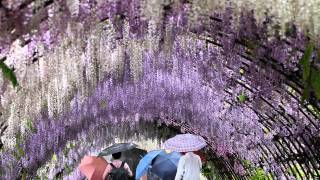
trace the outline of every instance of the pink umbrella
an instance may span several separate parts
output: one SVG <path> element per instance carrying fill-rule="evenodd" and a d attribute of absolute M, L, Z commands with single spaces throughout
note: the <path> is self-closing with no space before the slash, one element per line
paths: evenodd
<path fill-rule="evenodd" d="M 186 152 L 197 151 L 201 149 L 206 146 L 206 141 L 200 136 L 195 135 L 191 134 L 181 134 L 173 137 L 164 142 L 164 147 L 172 151 L 181 152 Z"/>
<path fill-rule="evenodd" d="M 80 165 L 79 166 L 80 171 L 90 180 L 103 180 L 103 174 L 108 164 L 105 159 L 101 157 L 91 156 L 85 156 L 81 161 Z"/>

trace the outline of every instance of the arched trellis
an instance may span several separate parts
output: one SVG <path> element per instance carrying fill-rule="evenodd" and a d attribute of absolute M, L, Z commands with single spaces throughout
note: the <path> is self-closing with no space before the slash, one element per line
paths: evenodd
<path fill-rule="evenodd" d="M 318 172 L 311 171 L 314 169 L 318 169 L 319 165 L 319 155 L 318 149 L 314 147 L 314 142 L 310 140 L 314 138 L 317 139 L 320 137 L 313 137 L 309 128 L 302 132 L 295 138 L 289 137 L 295 134 L 288 129 L 290 135 L 285 137 L 274 137 L 274 142 L 276 147 L 275 151 L 271 150 L 265 145 L 260 146 L 262 151 L 265 156 L 263 161 L 267 161 L 268 156 L 274 157 L 274 159 L 278 159 L 282 166 L 281 170 L 286 174 L 287 170 L 292 166 L 298 169 L 297 164 L 303 167 L 302 170 L 304 174 L 299 173 L 295 174 L 300 178 L 304 178 L 306 173 L 310 175 L 314 173 L 319 176 Z M 271 67 L 281 74 L 285 78 L 283 84 L 295 90 L 296 94 L 294 96 L 287 88 L 286 92 L 293 98 L 303 104 L 302 99 L 303 84 L 301 81 L 301 77 L 299 73 L 285 72 L 283 66 L 273 59 L 269 57 L 264 57 L 258 60 Z M 266 98 L 262 97 L 260 99 L 280 116 L 274 116 L 275 114 L 262 113 L 251 107 L 259 116 L 262 124 L 268 129 L 278 122 L 286 128 L 288 127 L 285 125 L 297 123 L 298 120 L 288 114 L 286 114 L 283 108 L 274 107 Z M 316 128 L 318 128 L 318 116 L 315 112 L 308 109 L 308 104 L 304 104 L 303 108 L 299 108 L 299 111 L 306 116 L 308 120 Z M 250 67 L 249 63 L 254 63 L 252 53 L 248 52 L 243 53 L 239 51 L 239 56 L 243 58 L 243 67 Z M 222 32 L 220 35 L 212 37 L 204 37 L 208 42 L 220 47 L 223 46 L 218 42 L 221 37 Z M 237 83 L 252 93 L 257 92 L 254 88 L 238 79 Z M 236 41 L 239 45 L 244 46 L 250 50 L 250 48 L 240 39 L 236 39 Z M 310 103 L 317 109 L 320 107 L 317 100 Z M 217 18 L 212 18 L 218 23 L 223 21 Z M 234 71 L 238 71 L 238 69 L 231 69 Z M 285 42 L 289 45 L 290 45 L 290 42 Z M 249 68 L 248 71 L 253 70 Z M 299 49 L 302 53 L 304 52 Z"/>
<path fill-rule="evenodd" d="M 292 132 L 291 125 L 294 125 L 300 121 L 286 112 L 285 108 L 274 106 L 272 99 L 259 94 L 255 98 L 267 108 L 262 111 L 251 104 L 250 108 L 259 116 L 261 124 L 265 127 L 267 131 L 273 130 L 274 126 L 284 127 L 289 133 L 281 134 L 274 137 L 272 150 L 268 145 L 261 144 L 260 146 L 264 156 L 263 161 L 268 162 L 268 158 L 271 157 L 275 160 L 281 156 L 279 164 L 281 164 L 281 170 L 283 174 L 287 175 L 287 169 L 291 166 L 296 166 L 297 161 L 302 166 L 304 174 L 313 174 L 314 171 L 318 177 L 320 172 L 314 170 L 319 169 L 319 156 L 318 149 L 312 146 L 316 145 L 311 141 L 317 141 L 318 137 L 315 134 L 319 128 L 318 118 L 315 112 L 310 109 L 306 103 L 298 107 L 298 111 L 309 121 L 310 127 L 306 127 L 305 133 L 300 129 L 298 133 Z M 278 92 L 282 97 L 286 94 L 297 101 L 301 103 L 300 98 L 303 91 L 303 84 L 301 80 L 301 75 L 297 72 L 283 66 L 287 64 L 270 56 L 264 56 L 269 53 L 265 52 L 262 57 L 252 52 L 260 47 L 267 49 L 271 53 L 278 47 L 263 44 L 266 39 L 262 38 L 249 36 L 249 41 L 246 32 L 238 33 L 228 25 L 229 14 L 224 14 L 223 18 L 211 16 L 201 22 L 204 24 L 201 28 L 193 28 L 187 29 L 197 36 L 200 35 L 199 39 L 204 38 L 208 45 L 214 45 L 227 51 L 232 49 L 236 53 L 230 55 L 230 58 L 234 58 L 234 54 L 240 55 L 236 60 L 241 59 L 241 67 L 242 65 L 246 75 L 252 73 L 257 69 L 273 69 L 283 81 L 280 82 Z M 167 35 L 162 31 L 174 31 L 166 28 L 166 25 L 170 25 L 169 19 L 172 15 L 174 18 L 174 9 L 169 6 L 164 7 L 163 29 L 160 33 L 163 39 L 159 42 L 165 42 L 175 39 Z M 290 40 L 305 42 L 305 39 L 300 37 L 298 32 L 297 37 L 293 37 L 283 40 L 273 40 L 277 44 L 284 44 L 298 49 L 298 60 L 303 54 L 303 48 L 295 44 L 291 44 Z M 253 94 L 255 94 L 259 91 L 249 82 L 244 82 L 236 78 L 231 78 L 236 80 L 236 83 Z M 311 101 L 312 108 L 319 110 L 319 102 L 315 101 Z M 255 22 L 250 21 L 239 28 L 242 30 L 247 26 L 251 27 Z M 233 91 L 234 83 L 227 92 L 230 96 L 234 95 Z M 237 73 L 240 69 L 235 69 L 226 65 L 225 67 L 230 70 Z M 232 172 L 232 165 L 227 163 L 228 169 Z M 250 31 L 257 30 L 261 30 L 261 27 L 255 27 Z M 231 98 L 230 104 L 239 103 Z M 294 90 L 294 91 L 284 88 L 284 84 Z M 297 152 L 304 158 L 301 163 L 301 157 L 297 157 Z M 296 176 L 303 176 L 299 171 Z M 229 57 L 229 54 L 225 52 L 224 56 Z M 124 20 L 116 23 L 124 23 Z M 262 46 L 258 46 L 259 42 L 261 42 Z M 164 45 L 160 47 L 166 50 Z M 230 44 L 236 47 L 229 47 Z M 225 42 L 229 40 L 233 43 Z M 282 158 L 285 154 L 286 159 Z M 123 12 L 126 12 L 126 8 Z M 282 153 L 283 149 L 285 153 Z"/>

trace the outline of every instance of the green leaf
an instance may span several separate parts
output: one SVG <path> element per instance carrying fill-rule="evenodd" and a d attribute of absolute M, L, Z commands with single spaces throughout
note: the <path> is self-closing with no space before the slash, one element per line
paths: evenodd
<path fill-rule="evenodd" d="M 270 130 L 268 128 L 264 127 L 263 128 L 263 132 L 266 134 L 270 132 Z"/>
<path fill-rule="evenodd" d="M 208 179 L 213 179 L 215 173 L 214 168 L 215 167 L 211 166 L 212 162 L 210 161 L 206 162 L 208 163 L 203 164 L 201 171 L 202 175 L 206 177 Z"/>
<path fill-rule="evenodd" d="M 311 80 L 310 78 L 311 85 L 315 93 L 317 99 L 320 99 L 320 71 L 318 69 L 312 68 L 311 71 Z"/>
<path fill-rule="evenodd" d="M 290 86 L 287 87 L 288 93 L 289 91 L 292 95 L 296 95 L 296 91 Z"/>
<path fill-rule="evenodd" d="M 14 156 L 16 160 L 20 160 L 21 158 L 16 151 L 13 151 L 13 156 Z"/>
<path fill-rule="evenodd" d="M 245 72 L 246 71 L 242 68 L 241 67 L 239 71 L 240 75 L 243 75 Z"/>
<path fill-rule="evenodd" d="M 310 104 L 309 104 L 305 107 L 307 107 L 307 109 L 317 116 L 319 119 L 320 117 L 320 112 L 317 108 Z"/>
<path fill-rule="evenodd" d="M 34 126 L 32 121 L 29 119 L 27 121 L 27 127 L 32 133 L 36 133 L 37 131 L 37 130 Z"/>
<path fill-rule="evenodd" d="M 252 51 L 254 52 L 259 46 L 257 42 L 249 39 L 242 39 L 243 43 L 244 41 L 245 46 L 247 46 L 247 48 L 248 48 Z"/>
<path fill-rule="evenodd" d="M 69 154 L 70 149 L 66 147 L 63 151 L 64 156 L 67 157 L 68 157 L 68 152 Z"/>
<path fill-rule="evenodd" d="M 248 160 L 244 160 L 243 163 L 244 167 L 247 169 L 251 167 L 251 162 Z"/>
<path fill-rule="evenodd" d="M 27 180 L 27 173 L 24 169 L 22 172 L 21 180 Z"/>
<path fill-rule="evenodd" d="M 22 140 L 21 134 L 19 133 L 17 133 L 15 137 L 16 137 L 16 143 L 15 145 L 17 152 L 14 152 L 14 156 L 18 159 L 20 159 L 20 158 L 25 156 L 25 153 L 23 149 L 20 145 Z"/>
<path fill-rule="evenodd" d="M 314 176 L 317 176 L 317 173 L 320 174 L 320 169 L 316 170 L 314 170 L 312 171 Z"/>
<path fill-rule="evenodd" d="M 243 103 L 247 100 L 247 96 L 243 93 L 241 93 L 238 97 L 240 103 Z"/>
<path fill-rule="evenodd" d="M 18 143 L 16 144 L 16 148 L 18 152 L 18 156 L 20 157 L 24 157 L 25 156 L 25 152 L 24 151 Z"/>
<path fill-rule="evenodd" d="M 53 154 L 52 159 L 53 162 L 56 162 L 57 160 L 57 155 L 55 154 Z"/>
<path fill-rule="evenodd" d="M 108 105 L 106 100 L 101 100 L 99 103 L 100 108 L 104 109 L 107 108 L 107 104 Z"/>
<path fill-rule="evenodd" d="M 64 167 L 65 168 L 64 172 L 68 175 L 72 172 L 72 168 L 70 168 L 65 162 Z"/>
<path fill-rule="evenodd" d="M 302 77 L 304 84 L 305 88 L 304 86 L 303 96 L 302 99 L 305 100 L 305 99 L 309 99 L 310 89 L 310 82 L 309 84 L 310 76 L 310 71 L 311 63 L 310 58 L 311 58 L 314 47 L 313 43 L 311 42 L 310 42 L 307 47 L 302 58 L 301 58 L 300 62 L 299 62 L 303 69 L 303 73 Z"/>
<path fill-rule="evenodd" d="M 262 168 L 257 168 L 254 173 L 250 178 L 252 180 L 264 180 L 268 178 L 268 177 Z"/>
<path fill-rule="evenodd" d="M 22 136 L 21 138 L 21 134 L 22 133 L 18 132 L 15 134 L 16 142 L 16 143 L 20 144 L 21 140 Z"/>
<path fill-rule="evenodd" d="M 0 69 L 2 70 L 4 77 L 10 80 L 14 88 L 15 87 L 18 85 L 17 79 L 15 75 L 15 74 L 12 69 L 10 69 L 1 59 L 0 62 Z"/>
<path fill-rule="evenodd" d="M 74 142 L 70 142 L 70 148 L 72 149 L 76 147 Z"/>

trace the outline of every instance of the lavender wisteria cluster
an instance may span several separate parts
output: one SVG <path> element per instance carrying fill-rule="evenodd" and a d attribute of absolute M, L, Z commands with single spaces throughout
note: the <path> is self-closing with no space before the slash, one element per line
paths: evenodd
<path fill-rule="evenodd" d="M 234 11 L 231 6 L 219 11 L 203 8 L 204 14 L 199 13 L 197 4 L 187 1 L 161 2 L 148 3 L 144 1 L 95 1 L 91 0 L 79 1 L 75 0 L 44 4 L 38 6 L 47 8 L 48 19 L 40 23 L 35 33 L 30 33 L 12 44 L 11 50 L 1 51 L 6 58 L 6 63 L 16 67 L 18 80 L 22 81 L 20 88 L 16 93 L 4 85 L 1 102 L 11 108 L 6 108 L 1 119 L 7 118 L 9 126 L 4 139 L 6 147 L 1 153 L 2 176 L 11 179 L 26 171 L 28 177 L 32 177 L 40 166 L 50 159 L 53 153 L 58 154 L 62 151 L 68 141 L 76 138 L 78 134 L 91 133 L 90 128 L 108 123 L 112 126 L 125 122 L 135 124 L 140 119 L 147 121 L 157 120 L 168 125 L 176 123 L 189 126 L 189 130 L 206 138 L 212 151 L 231 163 L 237 173 L 241 175 L 251 175 L 242 166 L 242 160 L 249 160 L 253 166 L 261 166 L 266 171 L 277 177 L 286 177 L 292 167 L 296 168 L 299 163 L 294 157 L 301 156 L 307 160 L 301 164 L 304 176 L 318 175 L 319 163 L 314 156 L 319 152 L 316 143 L 319 133 L 319 109 L 316 102 L 301 101 L 303 87 L 300 75 L 301 69 L 299 62 L 309 41 L 307 36 L 298 30 L 294 24 L 289 24 L 284 34 L 268 31 L 273 23 L 272 18 L 268 17 L 257 22 L 253 12 L 243 11 L 237 19 L 238 25 L 234 25 L 235 20 Z M 26 119 L 33 119 L 36 131 L 31 133 L 25 129 Z M 23 138 L 16 140 L 12 136 L 21 130 Z M 236 162 L 231 162 L 232 158 L 237 158 Z M 109 132 L 108 136 L 112 137 L 113 132 Z M 305 152 L 311 155 L 304 157 Z"/>
<path fill-rule="evenodd" d="M 46 161 L 50 157 L 53 152 L 59 152 L 67 140 L 73 138 L 83 131 L 90 133 L 90 125 L 98 126 L 109 121 L 113 127 L 120 122 L 131 122 L 133 124 L 141 118 L 145 120 L 150 121 L 159 118 L 168 124 L 173 120 L 182 121 L 194 127 L 195 132 L 200 133 L 215 143 L 214 145 L 217 149 L 217 153 L 222 156 L 236 152 L 243 152 L 242 156 L 255 162 L 255 153 L 249 153 L 253 156 L 246 156 L 246 146 L 249 144 L 257 144 L 261 138 L 264 138 L 262 130 L 257 122 L 258 118 L 250 109 L 242 109 L 242 112 L 230 107 L 227 107 L 223 102 L 225 92 L 221 89 L 208 86 L 202 79 L 201 75 L 192 65 L 193 60 L 187 57 L 181 58 L 178 57 L 172 62 L 178 66 L 172 68 L 176 69 L 172 74 L 161 68 L 152 68 L 153 64 L 152 61 L 157 60 L 159 67 L 164 66 L 165 58 L 159 57 L 151 57 L 151 54 L 145 53 L 144 73 L 138 82 L 134 82 L 132 78 L 128 77 L 130 68 L 125 68 L 124 77 L 129 79 L 122 83 L 115 83 L 116 79 L 108 79 L 98 86 L 95 93 L 83 103 L 79 102 L 77 95 L 71 102 L 73 111 L 57 119 L 46 119 L 42 116 L 37 122 L 37 132 L 26 137 L 25 143 L 21 144 L 25 155 L 15 163 L 20 164 L 20 168 L 8 169 L 11 175 L 18 174 L 19 170 L 24 169 L 28 172 L 35 172 L 39 164 Z M 5 153 L 3 157 L 4 163 L 12 162 Z M 227 116 L 234 111 L 238 116 Z M 179 50 L 180 54 L 185 56 L 186 51 Z M 217 71 L 216 77 L 224 78 Z M 229 141 L 232 137 L 235 141 Z M 208 127 L 206 130 L 201 127 Z M 101 138 L 106 138 L 106 136 L 101 136 Z"/>

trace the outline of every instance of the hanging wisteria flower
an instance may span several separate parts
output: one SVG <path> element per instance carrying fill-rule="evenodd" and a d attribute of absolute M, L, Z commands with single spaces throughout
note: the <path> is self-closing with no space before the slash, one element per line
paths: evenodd
<path fill-rule="evenodd" d="M 34 176 L 38 170 L 56 154 L 60 157 L 69 142 L 78 138 L 88 139 L 88 144 L 82 145 L 59 165 L 58 173 L 63 165 L 73 166 L 77 160 L 87 152 L 91 144 L 103 145 L 102 140 L 92 134 L 99 126 L 106 125 L 116 127 L 128 124 L 121 135 L 124 139 L 129 137 L 128 132 L 134 131 L 140 119 L 178 126 L 182 132 L 191 132 L 205 137 L 208 142 L 210 151 L 225 160 L 225 165 L 242 176 L 245 171 L 240 162 L 233 164 L 233 157 L 250 160 L 254 166 L 263 166 L 279 179 L 287 175 L 283 163 L 277 160 L 278 152 L 285 151 L 290 147 L 289 155 L 318 154 L 317 146 L 312 145 L 319 133 L 320 124 L 317 115 L 319 108 L 317 101 L 299 102 L 307 82 L 301 81 L 301 74 L 309 75 L 299 67 L 300 58 L 307 57 L 303 52 L 309 38 L 292 24 L 283 32 L 269 32 L 270 27 L 274 27 L 274 23 L 270 17 L 256 17 L 261 11 L 237 11 L 244 5 L 252 4 L 235 2 L 228 5 L 206 1 L 195 3 L 187 1 L 117 1 L 71 0 L 25 5 L 18 1 L 4 3 L 5 11 L 15 10 L 15 18 L 22 20 L 10 24 L 8 37 L 0 39 L 5 63 L 16 68 L 18 80 L 22 81 L 22 90 L 17 92 L 5 86 L 1 86 L 1 120 L 8 121 L 9 127 L 3 139 L 6 148 L 1 152 L 3 175 L 4 179 L 14 179 L 19 177 L 19 173 L 27 173 L 30 178 Z M 307 156 L 308 161 L 305 165 L 310 174 L 314 173 L 309 169 L 317 169 L 316 158 Z M 25 119 L 33 119 L 34 131 L 24 131 Z M 32 59 L 35 54 L 39 56 L 26 66 L 24 61 L 19 62 L 21 54 Z M 110 141 L 116 133 L 113 129 L 101 133 L 99 137 L 107 137 Z M 24 33 L 30 33 L 30 42 L 17 40 Z M 47 8 L 46 13 L 39 13 L 37 19 L 29 13 L 36 12 L 41 8 Z M 13 137 L 20 129 L 24 133 L 21 140 Z M 282 17 L 278 11 L 272 8 L 271 14 Z M 36 24 L 33 31 L 26 32 L 33 23 Z M 313 35 L 318 33 L 317 29 L 310 27 Z M 308 5 L 316 5 L 315 1 L 310 1 Z M 311 72 L 317 72 L 312 65 Z M 16 9 L 26 6 L 25 10 Z M 17 52 L 19 48 L 26 51 Z M 312 51 L 310 57 L 316 56 Z M 27 43 L 27 49 L 22 43 Z M 13 42 L 12 48 L 8 45 Z"/>

